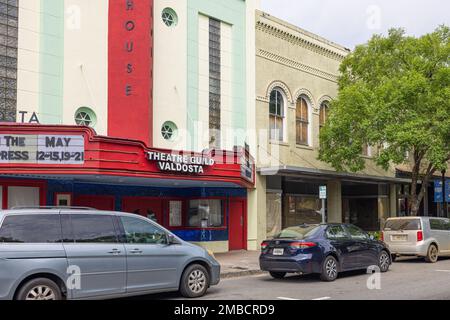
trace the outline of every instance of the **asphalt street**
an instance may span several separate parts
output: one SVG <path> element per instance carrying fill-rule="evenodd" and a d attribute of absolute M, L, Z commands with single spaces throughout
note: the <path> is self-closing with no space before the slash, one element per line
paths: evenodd
<path fill-rule="evenodd" d="M 427 300 L 450 300 L 450 259 L 441 258 L 437 264 L 426 264 L 422 259 L 410 258 L 403 258 L 394 263 L 388 273 L 381 274 L 379 281 L 364 271 L 346 273 L 341 275 L 335 282 L 329 283 L 320 281 L 318 276 L 314 275 L 295 276 L 289 276 L 282 280 L 275 280 L 266 274 L 255 276 L 227 279 L 222 280 L 218 286 L 212 287 L 203 299 L 208 300 L 410 300 L 414 299 Z M 134 298 L 143 300 L 156 299 L 183 299 L 178 293 L 146 296 Z M 368 289 L 367 283 L 370 277 L 369 283 L 372 289 Z"/>

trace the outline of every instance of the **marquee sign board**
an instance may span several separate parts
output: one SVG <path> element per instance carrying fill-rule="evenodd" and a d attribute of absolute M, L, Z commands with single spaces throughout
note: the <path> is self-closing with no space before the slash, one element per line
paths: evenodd
<path fill-rule="evenodd" d="M 83 165 L 85 149 L 84 144 L 84 137 L 81 135 L 77 136 L 55 135 L 0 135 L 0 164 L 53 164 L 64 164 Z"/>
<path fill-rule="evenodd" d="M 160 171 L 164 171 L 180 173 L 189 174 L 203 174 L 205 170 L 205 167 L 212 167 L 215 163 L 214 159 L 207 157 L 193 156 L 189 156 L 156 152 L 147 152 L 147 158 L 151 161 L 155 161 Z"/>

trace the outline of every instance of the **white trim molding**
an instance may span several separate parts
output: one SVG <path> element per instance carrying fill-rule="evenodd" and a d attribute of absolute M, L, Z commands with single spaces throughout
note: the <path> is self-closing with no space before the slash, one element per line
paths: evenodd
<path fill-rule="evenodd" d="M 292 98 L 292 94 L 289 88 L 284 82 L 277 80 L 272 82 L 271 82 L 268 87 L 266 93 L 266 101 L 269 102 L 270 102 L 270 95 L 272 91 L 276 88 L 280 88 L 284 93 L 287 100 L 288 104 L 292 105 L 294 102 L 294 100 Z"/>
<path fill-rule="evenodd" d="M 309 106 L 308 106 L 313 112 L 319 109 L 316 109 L 315 100 L 312 94 L 309 90 L 305 88 L 302 88 L 298 90 L 294 96 L 295 98 L 294 103 L 296 104 L 298 99 L 302 96 L 306 97 L 309 103 Z"/>

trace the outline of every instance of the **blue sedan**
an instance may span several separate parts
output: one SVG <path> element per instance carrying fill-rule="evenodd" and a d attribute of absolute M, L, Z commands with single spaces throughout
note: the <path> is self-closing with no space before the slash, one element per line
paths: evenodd
<path fill-rule="evenodd" d="M 284 278 L 287 273 L 308 274 L 320 274 L 322 281 L 335 281 L 340 272 L 366 269 L 370 267 L 381 272 L 387 272 L 392 262 L 390 251 L 384 243 L 375 239 L 359 228 L 350 224 L 322 224 L 318 225 L 304 225 L 283 229 L 274 239 L 265 241 L 261 245 L 260 265 L 261 270 L 270 272 L 271 276 L 278 279 Z"/>

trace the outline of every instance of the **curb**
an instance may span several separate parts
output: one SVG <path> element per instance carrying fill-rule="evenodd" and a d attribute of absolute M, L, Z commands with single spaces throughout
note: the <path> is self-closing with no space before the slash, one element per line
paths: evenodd
<path fill-rule="evenodd" d="M 228 272 L 220 274 L 221 279 L 226 279 L 242 277 L 258 275 L 263 274 L 266 272 L 259 270 L 246 270 L 244 271 Z"/>

